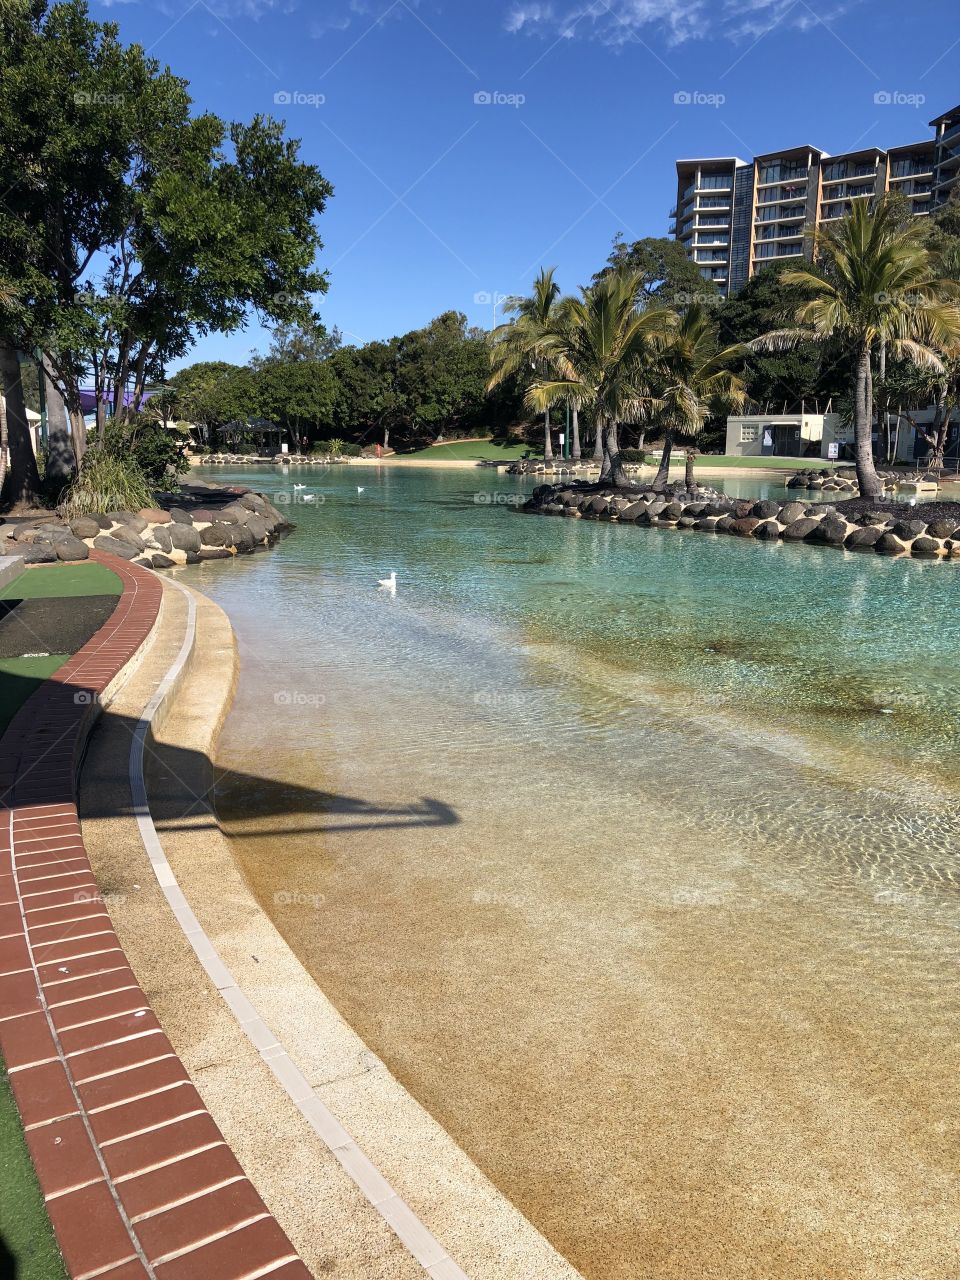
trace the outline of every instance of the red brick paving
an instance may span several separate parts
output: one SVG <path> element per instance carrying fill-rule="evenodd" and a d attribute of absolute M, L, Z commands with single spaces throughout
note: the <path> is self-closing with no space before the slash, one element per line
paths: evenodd
<path fill-rule="evenodd" d="M 310 1280 L 308 1272 L 228 1148 L 137 984 L 100 898 L 80 832 L 74 785 L 84 743 L 103 691 L 145 641 L 158 617 L 162 588 L 153 573 L 95 550 L 90 556 L 115 571 L 124 587 L 109 621 L 22 706 L 0 741 L 0 1045 L 47 1207 L 69 1275 L 76 1280 L 237 1280 L 253 1275 L 286 1280 Z"/>

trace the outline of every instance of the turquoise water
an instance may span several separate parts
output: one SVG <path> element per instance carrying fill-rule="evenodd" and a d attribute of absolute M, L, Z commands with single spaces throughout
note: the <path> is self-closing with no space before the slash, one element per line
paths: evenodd
<path fill-rule="evenodd" d="M 943 1276 L 948 1255 L 950 1040 L 956 1024 L 956 864 L 960 827 L 955 765 L 960 717 L 960 582 L 955 566 L 516 513 L 535 482 L 486 470 L 211 470 L 200 477 L 251 484 L 290 509 L 297 531 L 268 554 L 183 571 L 229 612 L 241 646 L 238 700 L 223 734 L 221 803 L 245 870 L 274 919 L 335 1003 L 388 1065 L 562 1252 L 589 1277 L 742 1276 Z M 781 486 L 723 478 L 741 496 L 779 496 Z M 795 1242 L 793 1260 L 773 1262 L 784 1236 Z M 562 1196 L 541 1194 L 545 1161 Z M 396 597 L 375 588 L 395 570 Z M 290 905 L 299 893 L 324 907 Z"/>

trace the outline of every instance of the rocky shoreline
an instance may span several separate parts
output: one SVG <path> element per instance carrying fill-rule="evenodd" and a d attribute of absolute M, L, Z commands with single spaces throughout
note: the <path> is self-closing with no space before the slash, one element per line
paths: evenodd
<path fill-rule="evenodd" d="M 146 568 L 159 569 L 252 553 L 272 545 L 292 526 L 264 496 L 243 486 L 220 487 L 192 484 L 175 493 L 156 494 L 157 506 L 136 511 L 116 510 L 69 519 L 52 512 L 46 517 L 0 525 L 0 553 L 22 557 L 26 565 L 87 560 L 91 549 L 108 552 Z"/>
<path fill-rule="evenodd" d="M 520 509 L 528 513 L 604 520 L 647 526 L 694 530 L 769 541 L 803 542 L 896 557 L 960 561 L 960 503 L 931 503 L 928 510 L 888 501 L 871 502 L 857 498 L 834 505 L 821 502 L 736 500 L 710 489 L 687 490 L 675 485 L 661 491 L 648 486 L 626 489 L 595 485 L 542 485 Z"/>

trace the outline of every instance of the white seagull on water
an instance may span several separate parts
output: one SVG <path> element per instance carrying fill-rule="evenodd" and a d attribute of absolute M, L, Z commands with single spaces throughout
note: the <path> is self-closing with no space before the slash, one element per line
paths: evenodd
<path fill-rule="evenodd" d="M 357 491 L 359 495 L 363 492 L 365 487 L 361 486 L 357 486 Z"/>
<path fill-rule="evenodd" d="M 396 571 L 391 571 L 389 578 L 382 580 L 378 580 L 378 589 L 384 590 L 394 596 L 396 595 L 397 585 Z"/>
<path fill-rule="evenodd" d="M 294 483 L 293 486 L 294 489 L 301 489 L 305 487 L 306 486 L 302 483 Z"/>

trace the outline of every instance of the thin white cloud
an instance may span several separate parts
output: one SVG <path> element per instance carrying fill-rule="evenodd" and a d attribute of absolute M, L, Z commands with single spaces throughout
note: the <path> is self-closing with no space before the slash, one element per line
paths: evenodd
<path fill-rule="evenodd" d="M 733 40 L 756 39 L 779 26 L 803 32 L 834 20 L 860 0 L 843 0 L 828 11 L 819 14 L 806 0 L 691 0 L 583 0 L 579 4 L 554 3 L 549 0 L 514 0 L 505 18 L 506 31 L 516 34 L 537 35 L 554 39 L 590 39 L 617 47 L 639 40 L 642 34 L 661 33 L 672 46 L 693 39 L 720 35 Z"/>

